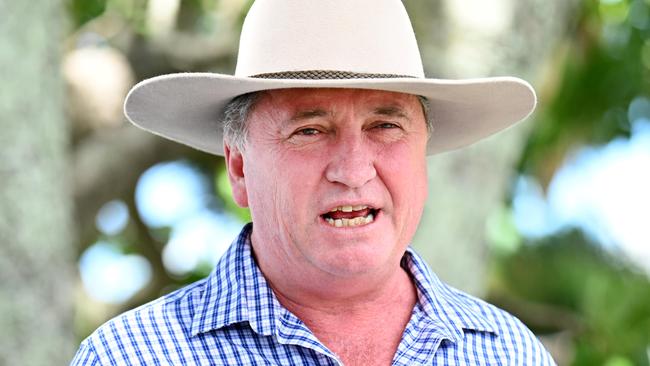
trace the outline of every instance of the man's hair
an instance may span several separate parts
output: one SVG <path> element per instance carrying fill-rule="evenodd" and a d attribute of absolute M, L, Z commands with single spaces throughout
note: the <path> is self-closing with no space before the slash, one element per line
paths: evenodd
<path fill-rule="evenodd" d="M 223 135 L 224 141 L 230 145 L 235 146 L 238 150 L 243 151 L 247 142 L 248 128 L 248 117 L 255 103 L 259 98 L 262 92 L 253 92 L 241 95 L 234 98 L 228 103 L 224 109 L 223 126 Z"/>
<path fill-rule="evenodd" d="M 252 92 L 246 94 L 240 95 L 234 98 L 228 103 L 224 109 L 223 126 L 223 133 L 224 141 L 228 144 L 235 147 L 241 151 L 243 151 L 246 145 L 248 132 L 248 125 L 247 121 L 250 113 L 256 102 L 263 92 Z M 433 121 L 430 111 L 430 103 L 428 99 L 422 96 L 417 96 L 421 105 L 427 127 L 428 135 L 431 136 L 433 129 Z"/>

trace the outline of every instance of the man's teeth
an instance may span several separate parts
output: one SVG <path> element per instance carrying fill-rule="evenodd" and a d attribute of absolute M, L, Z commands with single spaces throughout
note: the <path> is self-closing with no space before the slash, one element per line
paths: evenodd
<path fill-rule="evenodd" d="M 340 219 L 326 218 L 325 220 L 331 225 L 337 227 L 350 227 L 363 225 L 368 224 L 374 221 L 374 217 L 373 214 L 369 214 L 363 218 L 362 216 L 349 219 L 344 218 Z M 349 211 L 344 211 L 347 212 Z"/>
<path fill-rule="evenodd" d="M 334 208 L 330 210 L 330 212 L 334 212 L 339 211 L 346 212 L 359 211 L 368 208 L 368 206 L 366 205 L 361 205 L 355 206 L 348 205 L 344 206 L 339 206 Z"/>

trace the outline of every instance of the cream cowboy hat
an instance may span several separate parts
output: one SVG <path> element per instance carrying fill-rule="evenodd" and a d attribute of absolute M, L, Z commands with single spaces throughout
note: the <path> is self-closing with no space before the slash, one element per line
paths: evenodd
<path fill-rule="evenodd" d="M 512 77 L 499 77 L 459 80 L 425 79 L 419 50 L 409 18 L 400 0 L 256 0 L 243 23 L 235 76 L 212 73 L 181 73 L 164 75 L 145 80 L 134 86 L 127 96 L 124 107 L 127 118 L 136 125 L 153 133 L 216 155 L 223 155 L 221 120 L 224 106 L 235 96 L 255 91 L 288 88 L 351 88 L 384 90 L 420 95 L 429 99 L 435 129 L 428 144 L 428 154 L 443 152 L 471 144 L 526 118 L 536 106 L 535 92 L 526 81 Z"/>

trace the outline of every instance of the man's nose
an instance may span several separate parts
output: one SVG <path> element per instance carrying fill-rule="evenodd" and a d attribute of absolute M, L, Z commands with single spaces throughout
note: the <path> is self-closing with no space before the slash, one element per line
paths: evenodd
<path fill-rule="evenodd" d="M 330 150 L 330 155 L 331 159 L 326 170 L 326 179 L 331 182 L 343 184 L 351 188 L 359 188 L 376 177 L 376 172 L 374 163 L 375 157 L 369 144 L 363 141 L 363 137 L 358 134 L 353 136 L 347 136 L 336 141 L 336 145 Z"/>

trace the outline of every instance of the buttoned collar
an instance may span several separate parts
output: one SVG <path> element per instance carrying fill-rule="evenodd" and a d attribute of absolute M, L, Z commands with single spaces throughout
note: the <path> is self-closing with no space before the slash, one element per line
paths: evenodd
<path fill-rule="evenodd" d="M 215 269 L 205 282 L 205 287 L 195 314 L 193 318 L 192 335 L 195 335 L 224 327 L 235 323 L 248 322 L 253 330 L 259 334 L 266 335 L 272 335 L 274 331 L 274 323 L 282 308 L 266 282 L 261 272 L 255 263 L 250 244 L 250 234 L 252 230 L 252 224 L 248 224 L 242 230 L 239 235 L 219 261 Z"/>
<path fill-rule="evenodd" d="M 411 275 L 418 291 L 418 304 L 427 319 L 444 330 L 448 339 L 455 342 L 463 338 L 464 330 L 495 333 L 497 327 L 492 319 L 483 314 L 476 302 L 481 301 L 449 286 L 442 282 L 430 269 L 424 260 L 410 246 L 402 259 L 402 265 Z"/>
<path fill-rule="evenodd" d="M 289 344 L 292 337 L 298 336 L 302 343 L 313 348 L 320 348 L 317 340 L 300 320 L 281 306 L 255 262 L 250 241 L 252 224 L 248 224 L 242 230 L 240 234 L 220 260 L 215 269 L 206 280 L 192 323 L 191 331 L 193 336 L 237 323 L 247 322 L 254 331 L 262 335 L 275 335 Z M 492 320 L 483 315 L 475 304 L 476 300 L 446 285 L 434 275 L 421 257 L 409 247 L 402 260 L 402 266 L 410 273 L 418 291 L 418 303 L 414 312 L 421 311 L 424 320 L 430 328 L 440 332 L 442 337 L 454 342 L 462 339 L 464 330 L 469 330 L 494 333 L 497 328 Z"/>

